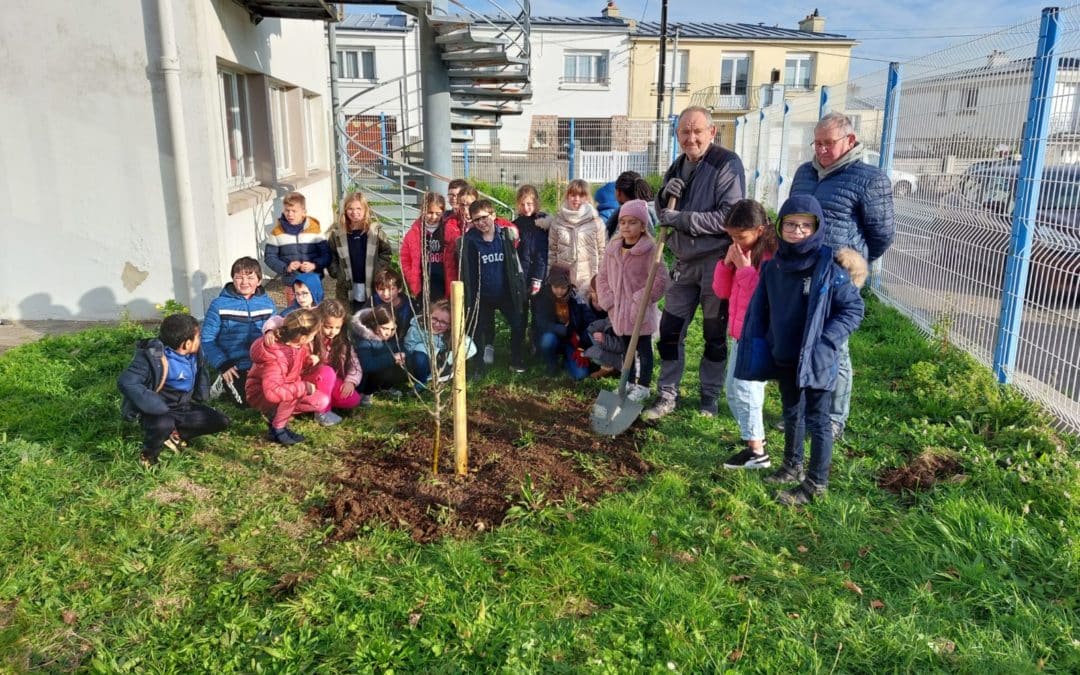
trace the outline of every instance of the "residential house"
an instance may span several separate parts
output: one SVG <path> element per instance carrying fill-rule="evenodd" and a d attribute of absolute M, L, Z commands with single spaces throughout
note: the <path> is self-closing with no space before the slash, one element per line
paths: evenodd
<path fill-rule="evenodd" d="M 355 141 L 346 149 L 355 173 L 381 170 L 377 153 L 395 157 L 421 139 L 419 51 L 415 18 L 405 13 L 392 14 L 349 14 L 335 25 L 336 63 L 340 103 L 343 107 L 346 132 Z"/>
<path fill-rule="evenodd" d="M 294 188 L 306 194 L 309 213 L 328 227 L 333 217 L 326 91 L 329 70 L 322 21 L 333 18 L 324 2 L 294 0 L 287 13 L 297 18 L 281 18 L 270 0 L 206 0 L 198 2 L 103 0 L 90 4 L 13 1 L 6 3 L 0 37 L 7 52 L 0 79 L 5 94 L 0 109 L 4 132 L 0 157 L 1 184 L 8 206 L 5 265 L 0 266 L 0 317 L 7 319 L 148 319 L 158 316 L 155 304 L 179 298 L 198 315 L 229 279 L 230 263 L 240 256 L 260 257 L 265 237 L 281 209 L 280 196 Z"/>
<path fill-rule="evenodd" d="M 1031 89 L 1033 57 L 1013 59 L 1006 52 L 994 50 L 979 67 L 905 78 L 900 86 L 896 151 L 904 155 L 953 159 L 946 164 L 958 172 L 967 165 L 963 160 L 983 160 L 1019 152 Z M 1075 147 L 1080 131 L 1080 58 L 1067 56 L 1058 58 L 1049 125 L 1048 163 L 1076 162 Z"/>
<path fill-rule="evenodd" d="M 817 100 L 821 88 L 847 81 L 851 50 L 857 42 L 846 36 L 824 32 L 825 20 L 814 11 L 794 29 L 758 24 L 700 23 L 670 23 L 668 29 L 665 87 L 672 89 L 673 105 L 665 104 L 664 115 L 696 103 L 709 109 L 718 128 L 718 142 L 732 148 L 735 140 L 735 120 L 768 104 L 775 84 L 783 86 L 783 95 L 803 117 L 816 120 L 818 111 Z M 631 35 L 632 47 L 630 97 L 630 116 L 632 120 L 655 120 L 657 103 L 660 29 L 659 22 L 639 22 Z"/>

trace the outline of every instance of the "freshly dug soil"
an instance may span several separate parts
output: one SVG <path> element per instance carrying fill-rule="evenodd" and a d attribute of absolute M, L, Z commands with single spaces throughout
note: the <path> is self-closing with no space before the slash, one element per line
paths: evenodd
<path fill-rule="evenodd" d="M 879 477 L 878 486 L 882 488 L 898 494 L 904 492 L 925 491 L 931 489 L 936 482 L 962 476 L 963 466 L 952 456 L 931 451 L 924 451 L 904 466 L 885 469 Z"/>
<path fill-rule="evenodd" d="M 538 508 L 562 502 L 567 495 L 574 494 L 577 502 L 591 502 L 652 470 L 638 454 L 634 429 L 614 438 L 596 436 L 590 429 L 590 405 L 568 398 L 556 402 L 544 397 L 528 397 L 494 386 L 470 393 L 471 402 L 468 426 L 469 448 L 469 474 L 460 477 L 455 474 L 451 414 L 444 419 L 439 475 L 432 475 L 432 420 L 409 430 L 406 439 L 390 447 L 384 442 L 373 442 L 352 449 L 345 460 L 347 467 L 330 481 L 338 489 L 320 514 L 335 525 L 330 539 L 341 540 L 353 537 L 367 525 L 381 523 L 408 531 L 414 540 L 422 543 L 446 536 L 463 537 L 500 525 L 511 507 Z"/>

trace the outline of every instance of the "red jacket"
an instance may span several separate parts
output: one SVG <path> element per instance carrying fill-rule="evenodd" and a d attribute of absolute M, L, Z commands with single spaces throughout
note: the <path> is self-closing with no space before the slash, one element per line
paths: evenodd
<path fill-rule="evenodd" d="M 424 227 L 422 216 L 414 222 L 403 238 L 400 251 L 401 270 L 409 293 L 414 296 L 419 296 L 422 292 L 423 273 L 422 268 L 423 254 L 421 247 Z M 461 233 L 455 217 L 443 219 L 443 243 L 445 279 L 444 296 L 450 298 L 451 283 L 458 278 L 458 264 L 456 256 L 457 243 Z M 437 295 L 439 290 L 433 289 L 433 295 Z"/>
<path fill-rule="evenodd" d="M 728 318 L 729 335 L 736 340 L 740 339 L 745 316 L 759 279 L 759 267 L 773 256 L 767 252 L 762 258 L 757 268 L 751 265 L 736 270 L 734 266 L 726 263 L 722 260 L 718 262 L 715 268 L 712 284 L 712 290 L 719 299 L 729 299 Z"/>
<path fill-rule="evenodd" d="M 308 394 L 307 385 L 301 378 L 311 352 L 308 346 L 292 347 L 286 344 L 278 343 L 271 347 L 266 345 L 261 336 L 253 344 L 250 350 L 252 365 L 246 380 L 245 392 L 250 405 L 257 409 L 264 409 L 288 401 L 300 399 Z"/>

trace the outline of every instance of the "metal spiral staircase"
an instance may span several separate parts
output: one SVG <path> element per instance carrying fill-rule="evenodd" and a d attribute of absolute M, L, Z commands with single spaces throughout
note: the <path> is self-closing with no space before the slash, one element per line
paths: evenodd
<path fill-rule="evenodd" d="M 400 137 L 388 151 L 385 144 L 367 143 L 349 134 L 342 110 L 337 111 L 335 129 L 341 141 L 338 161 L 343 189 L 359 189 L 366 194 L 377 216 L 392 238 L 398 238 L 419 213 L 419 203 L 426 185 L 442 183 L 454 177 L 425 165 L 423 148 L 426 143 L 445 145 L 441 153 L 451 157 L 451 144 L 472 143 L 478 130 L 499 130 L 502 116 L 523 114 L 522 102 L 530 98 L 530 0 L 510 0 L 514 9 L 508 12 L 494 0 L 487 0 L 496 13 L 484 15 L 455 0 L 450 1 L 457 14 L 440 11 L 432 0 L 399 0 L 364 4 L 391 5 L 430 25 L 449 87 L 449 119 L 438 118 L 437 124 L 450 125 L 441 129 L 417 123 L 395 130 Z M 409 94 L 417 94 L 422 108 L 430 102 L 425 91 L 407 91 L 407 86 L 418 73 L 407 73 L 402 77 L 377 84 L 361 92 L 367 101 L 380 100 L 364 110 L 349 109 L 348 115 L 363 114 L 395 97 L 407 102 Z M 358 162 L 360 156 L 377 161 Z M 414 121 L 421 115 L 410 114 Z M 345 109 L 348 100 L 339 107 Z"/>

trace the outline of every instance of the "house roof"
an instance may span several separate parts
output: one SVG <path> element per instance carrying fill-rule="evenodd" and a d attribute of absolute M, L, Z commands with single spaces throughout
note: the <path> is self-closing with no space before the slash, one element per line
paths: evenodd
<path fill-rule="evenodd" d="M 403 14 L 348 14 L 336 26 L 336 30 L 356 30 L 398 32 L 409 32 L 411 28 L 408 15 Z"/>
<path fill-rule="evenodd" d="M 854 39 L 840 34 L 818 33 L 762 24 L 726 23 L 668 22 L 668 36 L 673 36 L 677 27 L 681 38 L 694 39 L 762 40 L 831 41 L 843 41 L 855 43 Z M 659 21 L 643 21 L 638 23 L 634 37 L 659 38 L 661 33 Z"/>
<path fill-rule="evenodd" d="M 593 29 L 598 28 L 608 28 L 619 31 L 628 31 L 628 26 L 624 21 L 618 18 L 600 17 L 568 17 L 546 16 L 529 17 L 531 26 L 585 28 Z"/>
<path fill-rule="evenodd" d="M 1008 75 L 1025 75 L 1032 72 L 1035 61 L 1035 57 L 1028 57 L 995 64 L 988 62 L 976 67 L 918 77 L 906 80 L 904 86 L 909 87 L 916 85 L 937 85 L 959 80 L 971 80 L 975 78 L 987 78 Z M 1080 57 L 1062 57 L 1058 58 L 1058 70 L 1080 70 Z"/>

